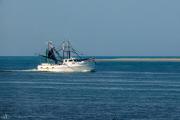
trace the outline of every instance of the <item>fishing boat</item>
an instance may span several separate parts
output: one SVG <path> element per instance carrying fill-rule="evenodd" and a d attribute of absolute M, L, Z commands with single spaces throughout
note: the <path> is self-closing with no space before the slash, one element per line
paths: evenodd
<path fill-rule="evenodd" d="M 43 57 L 45 62 L 44 62 L 37 66 L 37 70 L 39 71 L 54 72 L 90 72 L 95 71 L 95 59 L 93 58 L 88 58 L 80 56 L 79 52 L 73 48 L 70 42 L 68 41 L 63 41 L 59 49 L 56 49 L 53 44 L 51 40 L 49 43 L 48 41 L 48 47 L 46 50 L 46 54 L 44 55 L 41 54 L 40 56 Z"/>

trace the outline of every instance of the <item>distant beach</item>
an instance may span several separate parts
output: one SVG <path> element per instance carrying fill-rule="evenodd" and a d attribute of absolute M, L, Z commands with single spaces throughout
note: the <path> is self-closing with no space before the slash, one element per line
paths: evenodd
<path fill-rule="evenodd" d="M 97 58 L 96 61 L 99 62 L 180 62 L 180 58 L 104 58 L 106 59 L 102 58 Z"/>

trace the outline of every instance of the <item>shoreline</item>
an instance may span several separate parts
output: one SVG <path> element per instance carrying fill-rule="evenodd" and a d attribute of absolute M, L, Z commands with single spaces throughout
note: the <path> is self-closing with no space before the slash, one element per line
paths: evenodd
<path fill-rule="evenodd" d="M 99 58 L 95 59 L 97 62 L 180 62 L 180 58 L 118 58 L 104 59 L 97 59 Z"/>

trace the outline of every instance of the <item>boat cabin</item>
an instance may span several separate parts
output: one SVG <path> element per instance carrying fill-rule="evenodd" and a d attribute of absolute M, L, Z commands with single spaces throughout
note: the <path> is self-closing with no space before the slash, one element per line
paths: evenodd
<path fill-rule="evenodd" d="M 63 61 L 64 63 L 73 62 L 80 62 L 81 60 L 75 58 L 72 58 L 68 59 L 64 59 Z"/>

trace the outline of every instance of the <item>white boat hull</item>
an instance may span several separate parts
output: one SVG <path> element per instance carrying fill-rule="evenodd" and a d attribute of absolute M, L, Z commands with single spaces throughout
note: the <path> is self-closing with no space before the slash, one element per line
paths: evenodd
<path fill-rule="evenodd" d="M 60 64 L 41 63 L 43 64 L 39 65 L 38 64 L 37 70 L 39 71 L 54 72 L 88 72 L 95 71 L 95 63 L 93 62 L 79 62 L 77 63 L 73 63 L 63 64 L 65 63 L 58 65 Z"/>

